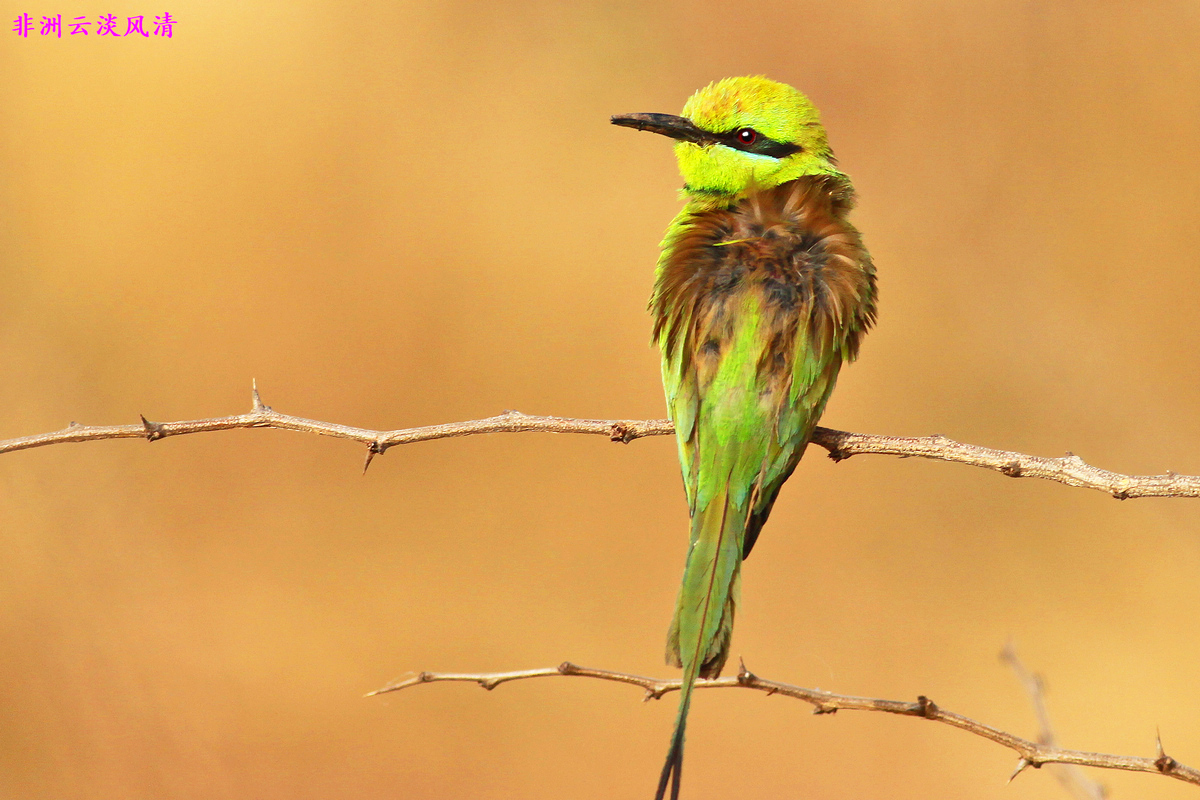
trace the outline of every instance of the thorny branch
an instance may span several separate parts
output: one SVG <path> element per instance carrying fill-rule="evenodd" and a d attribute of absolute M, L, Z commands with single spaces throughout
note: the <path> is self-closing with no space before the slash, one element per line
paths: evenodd
<path fill-rule="evenodd" d="M 597 420 L 528 415 L 513 411 L 483 419 L 385 431 L 372 430 L 303 418 L 277 412 L 263 404 L 255 386 L 252 411 L 242 415 L 171 422 L 152 422 L 143 417 L 140 424 L 109 426 L 87 426 L 74 423 L 59 431 L 0 441 L 0 454 L 61 443 L 133 438 L 153 441 L 171 436 L 243 428 L 277 428 L 353 440 L 368 446 L 364 471 L 374 457 L 397 445 L 476 434 L 508 432 L 546 432 L 602 435 L 620 443 L 674 432 L 670 420 Z M 855 455 L 872 454 L 924 458 L 987 468 L 1012 477 L 1036 477 L 1078 487 L 1101 490 L 1118 499 L 1141 497 L 1200 497 L 1200 476 L 1179 475 L 1171 472 L 1162 475 L 1130 476 L 1096 468 L 1072 453 L 1060 458 L 1041 457 L 961 443 L 940 435 L 921 437 L 902 437 L 846 432 L 817 426 L 811 442 L 827 450 L 833 460 L 840 461 Z"/>
<path fill-rule="evenodd" d="M 921 717 L 949 725 L 997 743 L 1016 752 L 1020 758 L 1010 781 L 1029 767 L 1039 768 L 1047 764 L 1063 764 L 1163 774 L 1196 785 L 1200 785 L 1200 770 L 1183 765 L 1165 754 L 1159 741 L 1156 758 L 1113 755 L 1065 749 L 1049 743 L 1033 742 L 941 708 L 925 696 L 921 696 L 914 702 L 848 696 L 764 679 L 749 672 L 743 662 L 736 677 L 696 680 L 695 688 L 746 688 L 799 699 L 812 705 L 814 714 L 830 714 L 842 710 L 877 711 L 906 716 Z M 473 682 L 489 690 L 509 681 L 552 676 L 580 676 L 635 685 L 645 690 L 645 700 L 658 699 L 668 692 L 680 690 L 681 681 L 659 679 L 605 670 L 582 667 L 565 661 L 557 667 L 508 672 L 471 674 L 422 672 L 412 677 L 392 683 L 367 695 L 373 696 L 428 683 L 446 681 Z"/>
<path fill-rule="evenodd" d="M 153 422 L 142 416 L 140 424 L 105 426 L 70 425 L 59 431 L 0 441 L 0 454 L 62 443 L 137 438 L 153 441 L 171 436 L 243 428 L 277 428 L 353 440 L 368 446 L 363 470 L 392 446 L 474 434 L 512 432 L 546 432 L 602 435 L 620 443 L 674 432 L 670 420 L 596 420 L 527 415 L 513 410 L 485 419 L 385 431 L 366 429 L 282 414 L 263 403 L 255 384 L 251 411 L 241 415 L 170 422 Z M 814 714 L 830 714 L 840 710 L 865 710 L 920 717 L 941 722 L 998 743 L 1018 753 L 1019 761 L 1010 781 L 1027 768 L 1050 764 L 1086 766 L 1163 774 L 1199 786 L 1200 771 L 1181 764 L 1165 754 L 1158 739 L 1156 758 L 1113 755 L 1070 750 L 1056 746 L 1046 718 L 1039 680 L 1028 673 L 1008 648 L 1001 656 L 1012 665 L 1035 702 L 1042 730 L 1036 743 L 943 709 L 922 695 L 914 702 L 854 697 L 757 678 L 743 666 L 735 677 L 696 681 L 696 688 L 746 688 L 796 698 L 814 705 Z M 811 442 L 827 450 L 834 462 L 865 453 L 924 458 L 987 468 L 1012 477 L 1035 477 L 1106 492 L 1117 499 L 1141 497 L 1200 497 L 1200 476 L 1175 475 L 1130 476 L 1096 468 L 1072 453 L 1060 458 L 1041 457 L 961 443 L 943 436 L 903 437 L 855 433 L 816 427 Z M 513 680 L 560 675 L 589 677 L 635 685 L 645 689 L 647 701 L 680 689 L 680 680 L 663 680 L 563 663 L 559 667 L 500 673 L 462 674 L 424 672 L 369 693 L 373 696 L 431 682 L 450 681 L 474 682 L 489 690 Z M 1104 797 L 1102 788 L 1073 771 L 1061 774 L 1065 783 L 1082 797 Z"/>

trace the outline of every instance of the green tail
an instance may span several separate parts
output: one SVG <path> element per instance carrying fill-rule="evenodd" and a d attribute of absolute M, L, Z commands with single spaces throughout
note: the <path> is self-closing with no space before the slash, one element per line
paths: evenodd
<path fill-rule="evenodd" d="M 654 800 L 663 800 L 669 783 L 671 783 L 671 800 L 679 799 L 684 740 L 687 717 L 690 707 L 691 696 L 696 675 L 694 670 L 689 674 L 685 673 L 681 693 L 681 700 L 677 716 L 675 728 L 666 760 L 661 774 Z"/>
<path fill-rule="evenodd" d="M 686 725 L 694 683 L 698 677 L 716 678 L 727 659 L 738 593 L 744 536 L 747 524 L 750 499 L 744 495 L 744 508 L 733 501 L 726 484 L 705 507 L 697 510 L 692 520 L 691 542 L 674 619 L 668 636 L 667 662 L 683 668 L 680 703 L 670 747 L 659 781 L 655 800 L 663 800 L 669 783 L 671 787 L 670 800 L 678 800 Z"/>

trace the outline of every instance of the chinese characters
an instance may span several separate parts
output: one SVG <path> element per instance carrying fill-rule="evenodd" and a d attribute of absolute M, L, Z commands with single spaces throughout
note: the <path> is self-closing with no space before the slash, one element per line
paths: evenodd
<path fill-rule="evenodd" d="M 161 16 L 153 16 L 152 32 L 147 32 L 148 24 L 144 15 L 124 17 L 124 31 L 121 32 L 121 18 L 107 13 L 90 20 L 87 16 L 78 16 L 65 20 L 65 32 L 68 37 L 93 35 L 119 38 L 133 36 L 148 38 L 152 36 L 171 38 L 178 19 L 165 11 Z M 62 14 L 43 16 L 38 21 L 26 12 L 14 19 L 13 31 L 19 36 L 27 38 L 36 32 L 39 36 L 52 36 L 60 39 L 64 37 L 64 19 Z"/>

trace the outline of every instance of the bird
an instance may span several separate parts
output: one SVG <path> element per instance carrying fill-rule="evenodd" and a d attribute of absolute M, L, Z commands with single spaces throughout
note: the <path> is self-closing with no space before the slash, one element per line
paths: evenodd
<path fill-rule="evenodd" d="M 855 202 L 854 188 L 835 160 L 817 110 L 800 90 L 760 75 L 716 80 L 689 97 L 680 116 L 656 113 L 613 115 L 612 124 L 671 137 L 684 184 L 680 194 L 685 203 L 663 237 L 650 304 L 668 411 L 674 425 L 690 520 L 689 548 L 666 649 L 667 663 L 683 670 L 675 727 L 654 798 L 678 800 L 686 725 L 696 679 L 718 677 L 727 659 L 740 591 L 742 561 L 749 555 L 785 481 L 793 473 L 834 388 L 841 365 L 858 357 L 861 339 L 876 319 L 876 273 L 858 230 L 846 219 Z"/>

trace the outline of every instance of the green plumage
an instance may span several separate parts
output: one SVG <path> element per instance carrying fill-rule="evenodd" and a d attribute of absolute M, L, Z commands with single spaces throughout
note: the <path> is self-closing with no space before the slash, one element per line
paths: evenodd
<path fill-rule="evenodd" d="M 691 519 L 690 542 L 675 614 L 667 640 L 667 659 L 685 673 L 676 728 L 656 797 L 661 800 L 670 782 L 672 800 L 678 797 L 684 733 L 695 679 L 717 677 L 726 661 L 739 593 L 741 563 L 753 546 L 784 481 L 792 474 L 832 391 L 842 362 L 852 360 L 876 310 L 874 270 L 857 232 L 844 218 L 854 202 L 849 180 L 836 169 L 814 109 L 795 89 L 760 78 L 739 78 L 712 84 L 688 101 L 683 119 L 657 115 L 630 115 L 613 121 L 674 136 L 689 202 L 672 223 L 663 242 L 651 303 L 669 413 L 674 423 Z"/>

